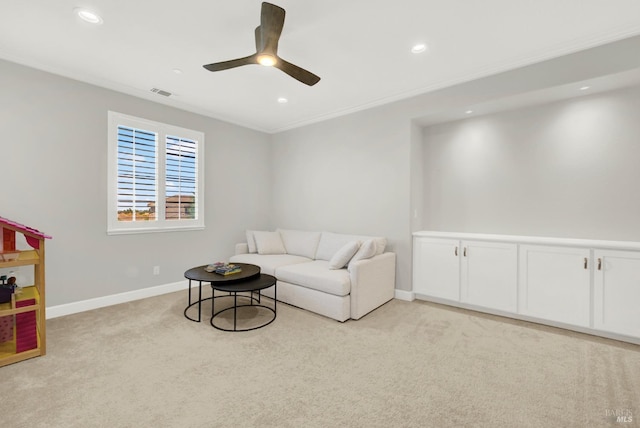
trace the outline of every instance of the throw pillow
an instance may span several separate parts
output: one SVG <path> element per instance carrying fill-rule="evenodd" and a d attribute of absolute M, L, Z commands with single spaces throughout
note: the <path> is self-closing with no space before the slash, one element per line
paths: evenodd
<path fill-rule="evenodd" d="M 277 229 L 280 233 L 287 254 L 301 256 L 314 259 L 319 240 L 320 240 L 321 232 L 312 232 L 296 230 L 289 230 Z"/>
<path fill-rule="evenodd" d="M 324 260 L 328 261 L 344 246 L 348 243 L 359 240 L 356 236 L 329 232 L 322 232 L 315 257 L 316 260 Z"/>
<path fill-rule="evenodd" d="M 249 252 L 250 253 L 256 253 L 257 251 L 254 235 L 255 231 L 251 230 L 246 230 L 246 238 L 248 246 Z"/>
<path fill-rule="evenodd" d="M 257 249 L 258 254 L 286 254 L 286 252 L 279 232 L 254 231 L 254 237 Z"/>
<path fill-rule="evenodd" d="M 329 268 L 334 270 L 341 269 L 346 266 L 349 261 L 354 255 L 358 250 L 360 245 L 359 241 L 351 241 L 346 244 L 335 253 L 333 257 L 329 261 Z"/>
<path fill-rule="evenodd" d="M 365 240 L 359 249 L 349 262 L 349 265 L 359 260 L 367 259 L 373 257 L 375 254 L 376 256 L 377 248 L 376 242 L 372 239 Z"/>

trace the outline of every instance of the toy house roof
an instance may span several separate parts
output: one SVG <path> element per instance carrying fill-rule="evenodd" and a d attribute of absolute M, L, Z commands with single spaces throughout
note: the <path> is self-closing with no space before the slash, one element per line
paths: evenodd
<path fill-rule="evenodd" d="M 5 218 L 0 216 L 0 227 L 5 228 L 19 232 L 25 235 L 28 239 L 29 237 L 39 239 L 51 239 L 53 238 L 38 230 L 19 223 Z"/>

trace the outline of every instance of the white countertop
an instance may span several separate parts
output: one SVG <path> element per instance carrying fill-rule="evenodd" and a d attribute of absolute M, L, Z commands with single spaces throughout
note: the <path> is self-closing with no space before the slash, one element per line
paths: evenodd
<path fill-rule="evenodd" d="M 424 237 L 467 240 L 474 240 L 528 244 L 577 247 L 607 249 L 620 250 L 635 250 L 640 251 L 640 242 L 632 241 L 615 241 L 567 238 L 544 237 L 532 236 L 505 235 L 489 234 L 428 231 L 418 231 L 411 234 L 415 237 Z"/>

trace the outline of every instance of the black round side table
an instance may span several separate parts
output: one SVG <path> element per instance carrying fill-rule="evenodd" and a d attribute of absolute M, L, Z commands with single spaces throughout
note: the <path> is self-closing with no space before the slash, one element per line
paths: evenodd
<path fill-rule="evenodd" d="M 243 263 L 232 263 L 240 266 L 241 272 L 225 276 L 211 272 L 207 272 L 205 269 L 207 265 L 198 266 L 187 270 L 184 275 L 189 280 L 188 301 L 188 305 L 184 311 L 184 316 L 191 321 L 201 322 L 201 306 L 203 301 L 212 300 L 214 296 L 208 298 L 202 299 L 202 283 L 221 284 L 231 284 L 251 280 L 260 276 L 260 267 L 255 265 Z M 198 281 L 198 299 L 192 302 L 192 292 L 191 281 Z M 187 313 L 190 308 L 197 304 L 198 306 L 198 319 L 191 318 Z"/>
<path fill-rule="evenodd" d="M 211 325 L 218 330 L 227 331 L 248 331 L 258 329 L 266 326 L 272 323 L 275 319 L 277 315 L 277 291 L 276 278 L 270 275 L 264 274 L 259 274 L 259 276 L 243 281 L 230 283 L 220 282 L 211 282 L 212 294 L 215 294 L 216 290 L 229 293 L 228 295 L 216 296 L 212 301 L 212 315 L 210 321 Z M 265 309 L 271 312 L 272 316 L 268 321 L 261 324 L 249 327 L 238 328 L 237 319 L 238 309 L 247 307 Z M 233 328 L 224 328 L 214 323 L 215 318 L 228 311 L 233 311 Z M 274 286 L 273 307 L 261 304 L 261 290 Z M 215 298 L 233 298 L 233 305 L 215 312 Z M 239 304 L 238 299 L 248 299 L 248 303 Z M 248 291 L 249 295 L 238 295 L 238 293 L 247 293 Z M 253 296 L 257 291 L 257 297 Z"/>

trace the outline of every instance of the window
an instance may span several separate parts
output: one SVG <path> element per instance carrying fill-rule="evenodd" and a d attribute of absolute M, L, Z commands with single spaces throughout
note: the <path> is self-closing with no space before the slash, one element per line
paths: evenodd
<path fill-rule="evenodd" d="M 133 117 L 113 112 L 109 112 L 108 214 L 108 234 L 152 232 L 204 228 L 203 169 L 202 164 L 204 140 L 204 133 Z"/>

